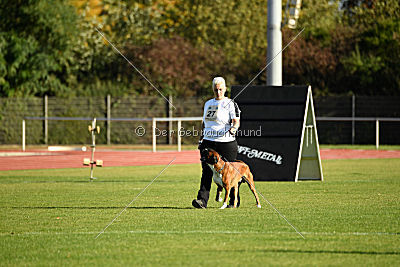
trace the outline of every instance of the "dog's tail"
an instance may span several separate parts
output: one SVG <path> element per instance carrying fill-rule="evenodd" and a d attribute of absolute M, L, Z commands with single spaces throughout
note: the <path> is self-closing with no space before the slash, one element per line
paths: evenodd
<path fill-rule="evenodd" d="M 249 174 L 250 176 L 248 180 L 245 176 L 242 176 L 242 181 L 244 180 L 248 185 L 250 189 L 255 197 L 257 203 L 257 207 L 261 208 L 260 202 L 259 199 L 257 192 L 255 188 L 254 181 L 251 173 L 249 171 Z M 251 183 L 249 182 L 252 181 Z"/>

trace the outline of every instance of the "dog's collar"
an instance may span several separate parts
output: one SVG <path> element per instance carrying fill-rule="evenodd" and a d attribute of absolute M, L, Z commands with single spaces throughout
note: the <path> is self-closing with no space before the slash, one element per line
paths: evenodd
<path fill-rule="evenodd" d="M 224 163 L 220 170 L 216 171 L 217 173 L 221 174 L 221 173 L 225 166 L 226 162 L 224 160 Z"/>

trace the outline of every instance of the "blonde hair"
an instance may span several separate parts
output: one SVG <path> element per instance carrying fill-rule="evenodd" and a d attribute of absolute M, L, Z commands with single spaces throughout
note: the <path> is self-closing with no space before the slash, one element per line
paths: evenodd
<path fill-rule="evenodd" d="M 226 87 L 225 79 L 222 77 L 215 77 L 213 80 L 212 84 L 212 88 L 214 91 L 216 84 L 222 84 L 222 85 L 225 89 Z"/>

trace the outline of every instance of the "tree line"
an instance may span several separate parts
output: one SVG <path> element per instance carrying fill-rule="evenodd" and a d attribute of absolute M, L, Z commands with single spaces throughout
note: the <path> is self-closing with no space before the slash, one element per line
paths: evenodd
<path fill-rule="evenodd" d="M 52 96 L 125 95 L 153 95 L 157 93 L 101 36 L 96 30 L 100 30 L 163 94 L 177 96 L 201 96 L 209 94 L 212 77 L 219 75 L 226 77 L 228 85 L 246 84 L 266 65 L 267 31 L 267 0 L 136 0 L 115 1 L 111 0 L 1 0 L 0 5 L 0 97 L 48 95 Z M 292 30 L 283 25 L 283 45 L 287 43 L 304 27 L 304 32 L 283 53 L 283 84 L 311 84 L 315 93 L 321 95 L 354 93 L 361 95 L 400 95 L 400 9 L 399 0 L 307 0 L 303 2 L 297 29 Z M 265 83 L 266 75 L 262 74 L 254 83 L 260 84 Z M 287 3 L 283 0 L 283 14 Z"/>

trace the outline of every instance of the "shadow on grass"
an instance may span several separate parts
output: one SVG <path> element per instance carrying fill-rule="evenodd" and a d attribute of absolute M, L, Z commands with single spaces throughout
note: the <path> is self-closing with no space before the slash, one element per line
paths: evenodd
<path fill-rule="evenodd" d="M 49 183 L 85 183 L 83 184 L 89 183 L 87 184 L 94 183 L 148 183 L 151 181 L 149 180 L 136 180 L 132 179 L 128 180 L 97 180 L 91 181 L 88 179 L 86 180 L 49 180 L 23 181 L 14 180 L 10 181 L 1 181 L 0 185 L 1 184 L 33 184 L 44 183 L 42 184 Z M 180 180 L 162 180 L 156 182 L 158 183 L 183 183 L 188 181 L 183 179 L 182 179 Z"/>
<path fill-rule="evenodd" d="M 296 250 L 274 249 L 257 249 L 255 250 L 249 250 L 252 252 L 273 253 L 288 253 L 309 254 L 337 254 L 358 255 L 400 255 L 400 252 L 392 251 L 345 251 L 337 250 L 339 251 L 323 250 Z M 244 252 L 242 251 L 236 251 L 239 252 Z"/>
<path fill-rule="evenodd" d="M 51 209 L 75 209 L 79 210 L 92 209 L 96 210 L 109 209 L 123 209 L 126 207 L 118 206 L 99 207 L 79 206 L 30 206 L 32 207 L 27 206 L 23 206 L 19 207 L 13 206 L 15 207 L 0 207 L 0 209 L 44 209 L 42 210 Z M 161 210 L 167 209 L 174 210 L 178 210 L 195 209 L 192 207 L 175 207 L 169 206 L 171 207 L 152 207 L 146 206 L 148 207 L 138 207 L 135 206 L 131 207 L 127 207 L 127 209 L 136 209 L 141 210 L 152 209 L 156 210 L 157 209 L 163 209 Z"/>

